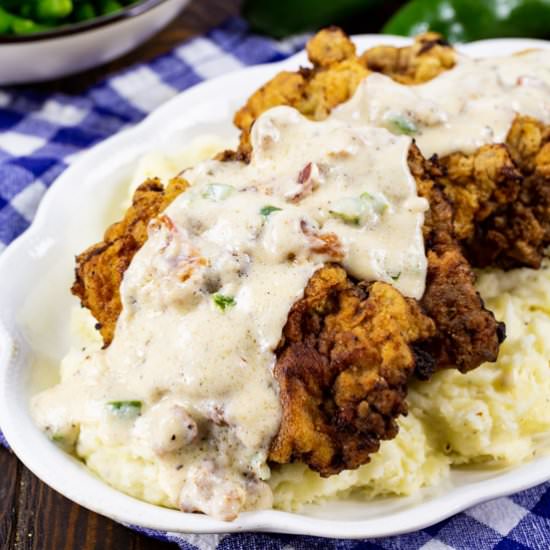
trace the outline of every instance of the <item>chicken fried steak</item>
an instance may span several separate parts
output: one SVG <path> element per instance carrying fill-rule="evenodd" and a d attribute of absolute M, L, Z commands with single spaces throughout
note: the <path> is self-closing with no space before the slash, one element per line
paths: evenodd
<path fill-rule="evenodd" d="M 424 380 L 441 368 L 456 368 L 464 373 L 497 358 L 499 346 L 504 337 L 504 328 L 485 307 L 476 289 L 472 266 L 495 265 L 506 268 L 521 265 L 537 266 L 549 238 L 550 132 L 541 123 L 519 116 L 509 133 L 506 145 L 484 146 L 471 155 L 457 154 L 426 160 L 414 144 L 410 147 L 408 163 L 420 196 L 429 202 L 423 229 L 428 266 L 425 292 L 420 301 L 406 298 L 389 284 L 353 281 L 338 264 L 327 264 L 311 277 L 303 297 L 291 308 L 278 349 L 274 374 L 279 384 L 283 414 L 280 429 L 271 446 L 270 460 L 277 463 L 302 461 L 325 477 L 364 464 L 379 447 L 380 441 L 396 437 L 398 416 L 406 413 L 407 385 L 413 373 Z M 242 131 L 239 150 L 218 155 L 224 162 L 248 162 L 251 150 L 249 131 L 257 116 L 271 107 L 288 104 L 314 120 L 324 120 L 333 108 L 350 98 L 360 81 L 372 71 L 380 71 L 405 84 L 423 83 L 455 65 L 455 52 L 435 34 L 421 35 L 410 48 L 374 47 L 358 57 L 349 38 L 336 27 L 322 31 L 307 44 L 313 68 L 281 73 L 255 93 L 235 116 L 235 123 Z M 147 237 L 146 226 L 188 185 L 184 180 L 174 179 L 165 190 L 158 180 L 149 180 L 139 187 L 124 219 L 107 230 L 104 240 L 77 257 L 76 280 L 72 290 L 97 319 L 106 347 L 110 344 L 121 308 L 119 287 L 126 268 Z"/>
<path fill-rule="evenodd" d="M 546 248 L 550 245 L 550 127 L 529 117 L 518 116 L 514 121 L 504 144 L 488 145 L 482 147 L 472 154 L 455 153 L 434 161 L 442 172 L 438 180 L 443 186 L 445 195 L 453 205 L 454 215 L 454 230 L 464 249 L 468 259 L 476 267 L 496 266 L 505 269 L 520 267 L 539 268 Z"/>
<path fill-rule="evenodd" d="M 236 113 L 234 123 L 242 131 L 240 151 L 250 152 L 250 128 L 258 116 L 267 109 L 280 105 L 287 105 L 295 108 L 303 114 L 315 120 L 321 120 L 327 117 L 333 108 L 351 98 L 360 82 L 372 71 L 382 72 L 404 84 L 418 84 L 433 78 L 442 72 L 454 66 L 456 55 L 453 49 L 442 40 L 440 36 L 434 33 L 427 33 L 417 37 L 413 45 L 400 48 L 389 46 L 379 46 L 366 51 L 363 55 L 357 56 L 355 46 L 344 32 L 335 26 L 318 32 L 307 44 L 307 53 L 312 64 L 313 68 L 302 68 L 297 72 L 282 71 L 250 97 L 245 106 Z"/>
<path fill-rule="evenodd" d="M 119 289 L 125 272 L 135 254 L 147 240 L 147 230 L 149 222 L 163 211 L 188 185 L 186 181 L 180 178 L 173 178 L 165 189 L 159 179 L 151 179 L 140 185 L 134 194 L 132 204 L 126 211 L 122 220 L 110 226 L 106 231 L 102 241 L 88 248 L 76 258 L 75 281 L 71 289 L 72 293 L 80 298 L 83 307 L 88 308 L 97 321 L 96 327 L 101 333 L 106 348 L 113 339 L 116 322 L 122 308 Z"/>
<path fill-rule="evenodd" d="M 329 475 L 364 464 L 383 440 L 393 438 L 397 432 L 396 418 L 406 412 L 406 387 L 413 372 L 426 379 L 438 368 L 456 367 L 465 372 L 497 357 L 502 327 L 484 307 L 474 287 L 474 276 L 453 235 L 451 210 L 440 189 L 430 178 L 431 165 L 413 144 L 409 154 L 409 167 L 416 180 L 419 194 L 429 200 L 430 208 L 425 219 L 424 234 L 428 257 L 428 276 L 426 290 L 420 303 L 402 296 L 396 289 L 385 283 L 366 284 L 352 281 L 341 267 L 327 264 L 310 279 L 303 298 L 295 303 L 288 318 L 279 348 L 275 376 L 279 382 L 283 417 L 279 433 L 274 441 L 270 457 L 275 462 L 301 460 L 323 475 Z M 136 192 L 133 203 L 122 221 L 107 229 L 104 242 L 94 245 L 77 258 L 77 278 L 73 291 L 97 318 L 106 346 L 110 343 L 121 307 L 119 288 L 124 271 L 145 239 L 147 222 L 157 216 L 188 184 L 176 178 L 164 189 L 157 180 L 146 181 Z M 228 154 L 225 162 L 243 162 Z"/>
<path fill-rule="evenodd" d="M 504 143 L 484 146 L 471 154 L 455 153 L 439 158 L 434 157 L 429 168 L 451 205 L 455 234 L 469 262 L 475 267 L 495 266 L 505 269 L 520 267 L 540 268 L 544 251 L 550 244 L 550 126 L 525 116 L 517 116 Z M 242 130 L 240 152 L 249 152 L 249 133 L 254 120 L 265 110 L 276 105 L 290 105 L 306 116 L 319 120 L 325 119 L 333 108 L 350 99 L 361 80 L 371 72 L 380 72 L 403 84 L 414 85 L 428 81 L 455 65 L 457 53 L 434 32 L 417 36 L 413 45 L 407 47 L 377 46 L 358 56 L 351 40 L 336 27 L 320 31 L 307 45 L 308 56 L 313 66 L 296 72 L 282 72 L 254 93 L 236 115 L 233 122 Z"/>
<path fill-rule="evenodd" d="M 279 463 L 302 461 L 325 477 L 347 469 L 354 469 L 369 461 L 369 455 L 377 451 L 381 441 L 396 437 L 398 430 L 396 417 L 407 412 L 406 398 L 408 382 L 415 369 L 415 356 L 411 344 L 429 339 L 435 332 L 434 322 L 424 314 L 416 301 L 402 296 L 396 289 L 385 283 L 355 283 L 349 279 L 344 269 L 335 265 L 327 265 L 315 273 L 307 285 L 303 298 L 292 307 L 283 334 L 274 373 L 279 385 L 283 414 L 280 429 L 271 447 L 270 460 Z"/>

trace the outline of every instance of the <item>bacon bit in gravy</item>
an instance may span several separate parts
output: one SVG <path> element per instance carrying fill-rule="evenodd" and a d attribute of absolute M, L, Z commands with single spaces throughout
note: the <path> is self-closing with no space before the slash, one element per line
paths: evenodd
<path fill-rule="evenodd" d="M 335 261 L 340 261 L 343 259 L 344 255 L 342 244 L 336 234 L 332 233 L 319 233 L 310 227 L 305 220 L 301 220 L 300 226 L 303 232 L 308 238 L 311 244 L 311 250 L 316 253 L 321 254 L 325 254 L 330 257 Z"/>
<path fill-rule="evenodd" d="M 318 186 L 319 180 L 319 170 L 316 164 L 310 162 L 298 173 L 297 182 L 301 187 L 296 191 L 287 196 L 290 202 L 296 203 L 312 193 Z"/>
<path fill-rule="evenodd" d="M 298 176 L 298 183 L 302 184 L 306 183 L 309 179 L 311 175 L 312 168 L 312 164 L 310 161 L 300 172 Z"/>

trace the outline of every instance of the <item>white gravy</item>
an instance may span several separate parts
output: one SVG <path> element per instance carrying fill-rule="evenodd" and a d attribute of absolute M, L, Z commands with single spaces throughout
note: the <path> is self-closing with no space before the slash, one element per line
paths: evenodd
<path fill-rule="evenodd" d="M 201 511 L 221 519 L 231 519 L 244 509 L 270 507 L 272 495 L 265 480 L 269 475 L 266 459 L 270 443 L 279 428 L 281 412 L 277 387 L 272 374 L 276 348 L 292 304 L 301 297 L 309 278 L 324 262 L 339 261 L 357 279 L 388 281 L 409 297 L 421 298 L 427 273 L 422 228 L 427 202 L 418 195 L 406 161 L 411 138 L 393 135 L 385 129 L 354 125 L 334 118 L 321 122 L 310 122 L 290 107 L 277 107 L 260 116 L 252 131 L 253 156 L 250 163 L 206 161 L 182 174 L 191 184 L 150 227 L 149 237 L 128 268 L 120 291 L 123 307 L 112 344 L 106 350 L 82 351 L 80 367 L 65 376 L 60 384 L 34 397 L 33 410 L 38 423 L 50 436 L 70 446 L 77 442 L 79 425 L 99 424 L 102 446 L 128 445 L 161 465 L 165 488 L 184 511 Z"/>
<path fill-rule="evenodd" d="M 432 154 L 445 155 L 458 150 L 469 154 L 484 144 L 503 142 L 516 114 L 531 116 L 545 123 L 550 123 L 550 50 L 532 50 L 513 56 L 479 59 L 460 57 L 454 68 L 423 84 L 412 86 L 402 85 L 381 74 L 371 74 L 360 84 L 352 99 L 333 111 L 332 117 L 360 125 L 369 124 L 386 127 L 413 136 L 424 155 L 429 158 Z"/>
<path fill-rule="evenodd" d="M 265 480 L 269 475 L 266 459 L 270 443 L 278 429 L 281 413 L 277 388 L 272 375 L 276 349 L 291 305 L 300 298 L 310 276 L 326 261 L 339 261 L 357 279 L 388 281 L 409 297 L 421 298 L 425 286 L 426 262 L 421 229 L 427 202 L 417 196 L 415 183 L 407 167 L 407 152 L 411 142 L 412 135 L 425 155 L 472 151 L 483 144 L 503 141 L 517 112 L 550 123 L 550 53 L 536 50 L 511 57 L 477 60 L 461 58 L 454 69 L 427 83 L 412 87 L 399 85 L 383 75 L 372 74 L 363 81 L 353 98 L 322 122 L 309 122 L 290 107 L 278 107 L 263 114 L 252 128 L 252 163 L 206 161 L 183 173 L 192 186 L 166 209 L 165 214 L 150 225 L 149 239 L 135 257 L 125 275 L 121 290 L 123 308 L 112 344 L 107 350 L 82 351 L 79 367 L 66 374 L 60 384 L 38 395 L 33 402 L 34 414 L 41 428 L 68 447 L 77 443 L 80 425 L 97 424 L 102 445 L 130 447 L 159 464 L 162 471 L 161 484 L 183 510 L 197 510 L 229 520 L 245 509 L 270 507 L 272 495 Z"/>

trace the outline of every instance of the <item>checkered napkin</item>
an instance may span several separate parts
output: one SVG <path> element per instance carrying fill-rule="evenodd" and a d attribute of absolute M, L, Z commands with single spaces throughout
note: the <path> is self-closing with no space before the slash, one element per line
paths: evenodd
<path fill-rule="evenodd" d="M 249 65 L 279 60 L 284 58 L 303 46 L 303 38 L 281 43 L 249 34 L 242 20 L 232 19 L 202 37 L 196 38 L 146 65 L 138 65 L 111 78 L 78 97 L 59 94 L 43 95 L 28 89 L 0 89 L 0 251 L 27 228 L 45 191 L 55 179 L 82 151 L 119 131 L 140 121 L 145 115 L 180 91 L 211 77 Z M 266 534 L 183 535 L 137 529 L 151 536 L 176 543 L 184 550 L 283 549 L 404 549 L 408 550 L 479 549 L 550 549 L 550 483 L 518 494 L 480 505 L 434 526 L 412 534 L 375 540 L 352 541 Z M 6 444 L 0 432 L 0 444 Z"/>

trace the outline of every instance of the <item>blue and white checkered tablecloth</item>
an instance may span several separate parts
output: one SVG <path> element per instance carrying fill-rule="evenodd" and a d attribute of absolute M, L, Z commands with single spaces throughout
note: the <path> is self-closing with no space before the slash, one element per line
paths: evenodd
<path fill-rule="evenodd" d="M 304 41 L 299 39 L 281 43 L 249 34 L 245 24 L 239 19 L 231 19 L 202 37 L 196 38 L 147 64 L 138 65 L 112 77 L 79 96 L 40 94 L 29 88 L 0 89 L 0 252 L 28 226 L 44 193 L 60 173 L 84 150 L 124 128 L 137 123 L 148 113 L 174 95 L 205 79 L 249 65 L 280 60 L 302 47 Z M 148 535 L 177 543 L 183 549 L 251 550 L 255 548 L 270 549 L 402 549 L 406 550 L 483 549 L 550 549 L 550 483 L 524 492 L 477 506 L 429 528 L 411 534 L 375 540 L 351 541 L 267 534 L 181 535 L 145 531 Z M 0 444 L 6 444 L 0 433 Z"/>

